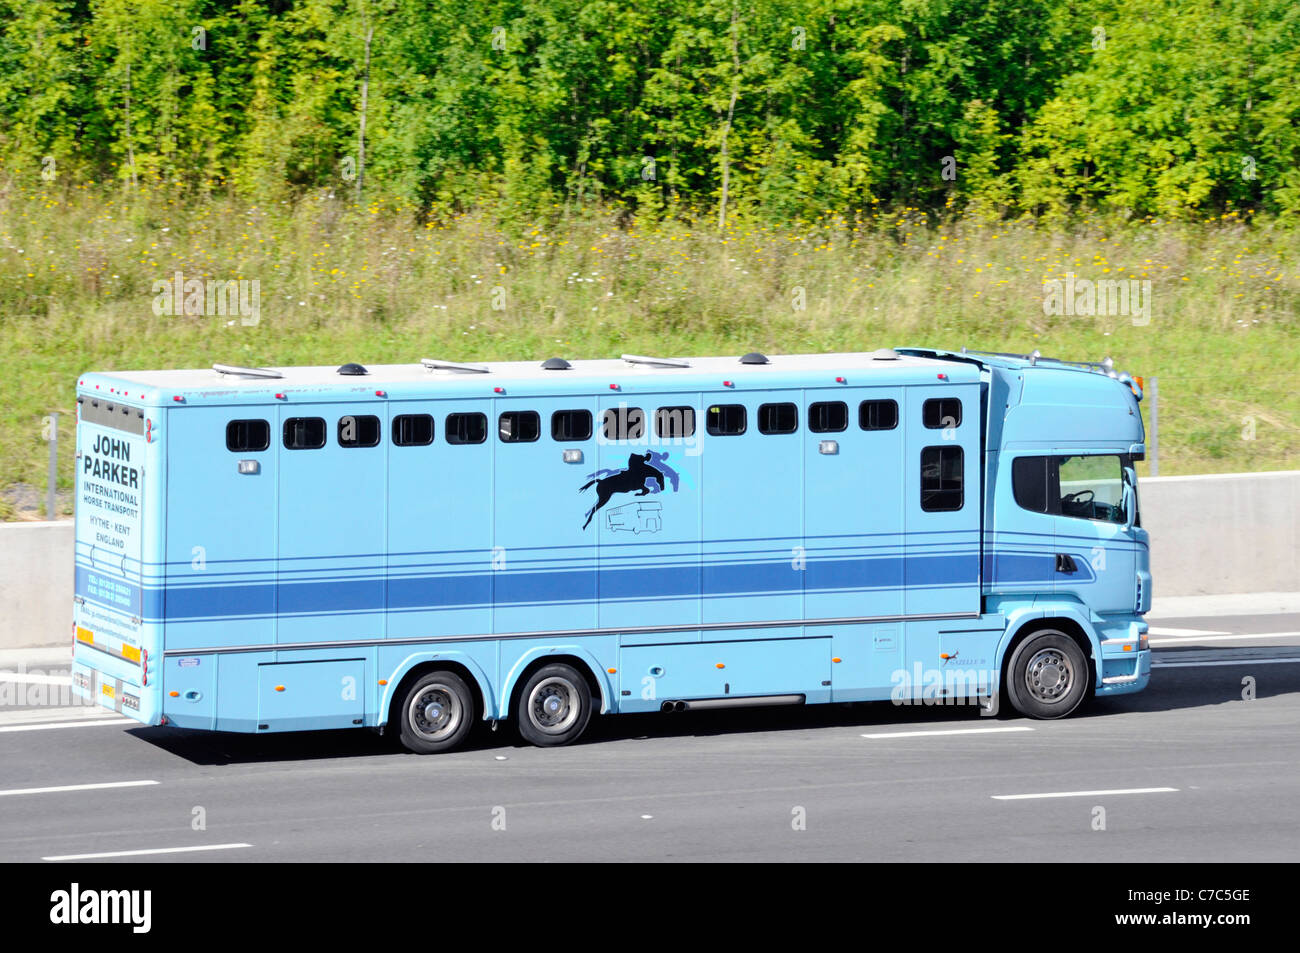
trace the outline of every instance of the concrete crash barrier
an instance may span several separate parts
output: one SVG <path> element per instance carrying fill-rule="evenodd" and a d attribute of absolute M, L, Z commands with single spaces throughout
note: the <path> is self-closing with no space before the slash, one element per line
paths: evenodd
<path fill-rule="evenodd" d="M 1157 597 L 1300 591 L 1300 471 L 1147 478 L 1139 486 L 1142 525 L 1151 533 L 1153 589 Z M 0 524 L 0 597 L 8 610 L 0 616 L 0 649 L 71 644 L 74 533 L 72 521 Z"/>
<path fill-rule="evenodd" d="M 0 523 L 0 599 L 6 610 L 0 614 L 0 649 L 72 644 L 72 603 L 74 591 L 74 526 L 73 521 Z"/>
<path fill-rule="evenodd" d="M 1151 568 L 1155 597 L 1261 592 L 1300 591 L 1300 471 L 1261 473 L 1160 477 L 1139 481 L 1141 523 L 1152 536 Z"/>

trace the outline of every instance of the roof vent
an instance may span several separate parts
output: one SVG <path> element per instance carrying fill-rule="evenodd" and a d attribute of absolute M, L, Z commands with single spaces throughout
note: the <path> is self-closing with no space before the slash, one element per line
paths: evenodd
<path fill-rule="evenodd" d="M 896 350 L 891 348 L 883 348 L 872 353 L 871 360 L 876 361 L 887 361 L 898 360 L 900 356 Z"/>
<path fill-rule="evenodd" d="M 764 365 L 770 363 L 767 357 L 759 352 L 750 352 L 741 357 L 738 361 L 744 365 Z"/>
<path fill-rule="evenodd" d="M 571 368 L 571 364 L 565 359 L 557 357 L 552 357 L 543 362 L 541 368 L 547 370 L 567 370 Z"/>
<path fill-rule="evenodd" d="M 214 371 L 225 376 L 235 376 L 264 379 L 278 379 L 284 377 L 281 373 L 272 369 L 245 367 L 216 363 L 212 365 Z"/>
<path fill-rule="evenodd" d="M 490 368 L 486 366 L 447 361 L 439 359 L 423 358 L 420 363 L 428 370 L 446 370 L 464 373 L 478 373 L 483 374 L 490 373 Z"/>
<path fill-rule="evenodd" d="M 362 364 L 350 362 L 344 364 L 337 369 L 337 374 L 345 376 L 360 376 L 369 374 L 367 370 Z"/>
<path fill-rule="evenodd" d="M 673 359 L 627 354 L 622 354 L 621 359 L 628 363 L 667 368 L 688 368 L 692 365 L 687 360 Z"/>

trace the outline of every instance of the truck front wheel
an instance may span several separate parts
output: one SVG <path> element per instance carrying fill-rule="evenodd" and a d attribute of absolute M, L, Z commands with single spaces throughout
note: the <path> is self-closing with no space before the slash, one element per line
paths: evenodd
<path fill-rule="evenodd" d="M 1009 699 L 1014 709 L 1027 716 L 1040 719 L 1054 719 L 1068 715 L 1078 708 L 1088 693 L 1090 670 L 1086 656 L 1074 640 L 1060 630 L 1043 630 L 1027 638 L 1016 647 L 1009 664 L 1007 686 Z"/>

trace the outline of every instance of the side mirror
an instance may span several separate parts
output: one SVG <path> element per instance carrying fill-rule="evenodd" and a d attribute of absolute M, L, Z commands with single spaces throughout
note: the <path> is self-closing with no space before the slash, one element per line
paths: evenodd
<path fill-rule="evenodd" d="M 1126 532 L 1130 532 L 1135 525 L 1137 505 L 1136 484 L 1136 474 L 1134 468 L 1126 465 L 1123 469 L 1123 482 L 1122 497 L 1125 514 L 1125 523 L 1124 528 Z"/>

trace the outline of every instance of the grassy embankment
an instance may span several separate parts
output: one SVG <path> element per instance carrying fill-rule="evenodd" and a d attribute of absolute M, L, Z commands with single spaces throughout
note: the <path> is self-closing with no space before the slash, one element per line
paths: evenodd
<path fill-rule="evenodd" d="M 377 204 L 359 208 L 329 196 L 264 207 L 245 202 L 186 203 L 155 187 L 130 196 L 88 188 L 0 193 L 0 353 L 6 369 L 6 412 L 0 420 L 0 518 L 40 518 L 47 453 L 42 421 L 50 411 L 72 412 L 75 375 L 85 370 L 210 366 L 214 361 L 258 365 L 413 362 L 424 356 L 477 360 L 609 357 L 624 352 L 674 355 L 861 350 L 901 344 L 1025 351 L 1072 359 L 1114 357 L 1117 367 L 1159 380 L 1161 474 L 1300 468 L 1300 389 L 1294 375 L 1300 353 L 1300 231 L 1226 217 L 1215 221 L 1118 223 L 1085 220 L 1063 230 L 965 217 L 930 225 L 917 212 L 879 213 L 857 223 L 834 217 L 768 226 L 738 221 L 720 232 L 712 222 L 617 222 L 612 214 L 534 223 L 502 222 L 485 212 L 422 225 L 409 210 Z M 1091 279 L 1134 277 L 1152 282 L 1151 322 L 1139 327 L 1126 317 L 1048 317 L 1043 312 L 1043 280 L 1071 273 Z M 180 270 L 186 277 L 258 279 L 262 318 L 253 328 L 235 318 L 154 316 L 152 284 Z M 63 512 L 70 512 L 72 441 L 62 440 L 60 456 Z M 504 310 L 493 309 L 497 288 L 504 289 Z"/>

